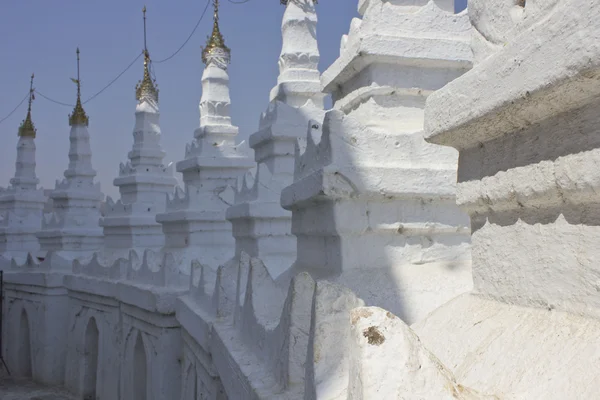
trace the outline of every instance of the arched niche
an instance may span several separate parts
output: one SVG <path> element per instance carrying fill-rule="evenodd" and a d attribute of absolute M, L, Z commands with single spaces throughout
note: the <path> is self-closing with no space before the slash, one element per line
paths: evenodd
<path fill-rule="evenodd" d="M 29 320 L 26 310 L 23 309 L 20 316 L 18 343 L 18 375 L 24 377 L 32 377 L 32 369 L 31 346 L 31 336 Z"/>
<path fill-rule="evenodd" d="M 84 340 L 83 375 L 83 400 L 95 400 L 97 396 L 98 359 L 99 349 L 99 331 L 95 320 L 92 316 L 89 320 L 86 328 Z"/>
<path fill-rule="evenodd" d="M 138 332 L 134 347 L 133 362 L 133 400 L 146 400 L 147 394 L 147 374 L 148 370 L 147 365 L 147 360 L 145 348 L 142 335 Z"/>

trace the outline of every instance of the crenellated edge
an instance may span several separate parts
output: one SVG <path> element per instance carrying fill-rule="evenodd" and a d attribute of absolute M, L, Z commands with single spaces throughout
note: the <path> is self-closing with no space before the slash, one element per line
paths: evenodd
<path fill-rule="evenodd" d="M 169 253 L 157 252 L 147 249 L 142 252 L 134 249 L 130 250 L 127 258 L 119 258 L 115 260 L 104 259 L 100 253 L 95 253 L 88 262 L 83 262 L 76 259 L 72 265 L 72 270 L 73 274 L 120 281 L 126 281 L 137 284 L 148 285 L 159 287 L 181 287 L 185 285 L 186 277 L 179 272 L 178 267 L 173 256 Z"/>

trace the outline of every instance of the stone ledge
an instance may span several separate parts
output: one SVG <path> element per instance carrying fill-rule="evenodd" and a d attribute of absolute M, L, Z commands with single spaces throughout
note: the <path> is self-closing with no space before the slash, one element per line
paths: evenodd
<path fill-rule="evenodd" d="M 177 172 L 184 172 L 190 169 L 197 168 L 205 169 L 209 168 L 218 169 L 244 169 L 253 167 L 255 164 L 253 160 L 244 154 L 241 154 L 237 157 L 210 157 L 194 156 L 178 162 L 176 164 L 176 168 Z"/>
<path fill-rule="evenodd" d="M 226 213 L 226 217 L 228 220 L 239 219 L 249 219 L 251 218 L 256 220 L 277 218 L 284 219 L 290 219 L 291 215 L 289 211 L 283 209 L 278 202 L 257 202 L 249 202 L 235 205 L 228 208 Z"/>
<path fill-rule="evenodd" d="M 589 151 L 560 157 L 554 161 L 542 161 L 536 164 L 513 168 L 482 179 L 459 183 L 457 191 L 457 204 L 472 213 L 486 214 L 490 212 L 499 212 L 520 209 L 524 207 L 537 208 L 547 208 L 559 206 L 565 203 L 576 205 L 596 204 L 600 203 L 600 177 L 597 172 L 596 166 L 600 164 L 600 148 Z"/>
<path fill-rule="evenodd" d="M 396 199 L 433 199 L 437 200 L 454 199 L 455 195 L 455 185 L 451 183 L 455 171 L 447 170 L 436 170 L 424 168 L 374 167 L 357 168 L 349 171 L 345 168 L 336 168 L 329 166 L 302 178 L 283 190 L 281 197 L 281 206 L 289 211 L 305 204 L 322 201 L 345 199 L 357 197 L 365 198 Z M 375 182 L 360 179 L 366 175 L 379 177 Z M 427 177 L 426 181 L 421 180 L 423 176 Z"/>
<path fill-rule="evenodd" d="M 371 64 L 376 61 L 380 62 L 384 60 L 385 62 L 409 66 L 419 66 L 425 68 L 440 68 L 469 69 L 471 65 L 471 50 L 469 41 L 461 41 L 454 39 L 398 37 L 369 34 L 362 37 L 357 42 L 349 43 L 340 57 L 322 74 L 321 81 L 322 90 L 326 92 L 334 91 L 337 86 L 347 81 Z"/>
<path fill-rule="evenodd" d="M 70 291 L 89 294 L 109 298 L 117 299 L 117 287 L 116 282 L 100 278 L 88 276 L 76 275 L 66 275 L 64 283 L 66 288 Z"/>
<path fill-rule="evenodd" d="M 138 172 L 134 172 L 130 174 L 117 177 L 113 181 L 113 186 L 120 186 L 137 184 L 141 185 L 142 184 L 153 185 L 155 189 L 158 187 L 164 187 L 170 189 L 178 182 L 167 170 L 163 173 L 157 173 L 140 171 Z"/>
<path fill-rule="evenodd" d="M 121 281 L 117 283 L 117 297 L 121 302 L 149 312 L 163 314 L 174 314 L 177 297 L 187 293 L 188 289 L 167 288 L 163 288 L 150 285 L 139 284 L 132 282 L 125 282 Z"/>
<path fill-rule="evenodd" d="M 61 273 L 54 273 L 31 271 L 33 272 L 19 272 L 5 271 L 4 276 L 5 283 L 9 289 L 13 285 L 27 286 L 51 289 L 64 289 L 64 294 L 66 294 L 66 290 L 64 287 L 64 280 L 65 274 Z"/>
<path fill-rule="evenodd" d="M 224 211 L 207 211 L 199 209 L 189 209 L 187 210 L 174 210 L 172 211 L 168 210 L 164 213 L 157 214 L 156 220 L 161 224 L 172 222 L 182 222 L 186 223 L 195 222 L 224 222 Z"/>
<path fill-rule="evenodd" d="M 572 0 L 558 4 L 544 21 L 529 28 L 501 50 L 478 65 L 470 72 L 455 80 L 428 98 L 425 116 L 427 136 L 428 141 L 461 149 L 470 148 L 508 133 L 518 131 L 555 115 L 579 108 L 600 95 L 600 29 L 596 23 L 600 18 L 600 10 L 595 3 L 584 0 Z M 561 54 L 569 48 L 569 56 Z"/>

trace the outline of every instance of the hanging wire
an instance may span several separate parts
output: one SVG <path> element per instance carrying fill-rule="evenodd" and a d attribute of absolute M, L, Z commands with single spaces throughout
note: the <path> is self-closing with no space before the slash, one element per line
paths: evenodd
<path fill-rule="evenodd" d="M 122 71 L 104 87 L 98 92 L 83 102 L 81 104 L 86 104 L 98 96 L 111 86 L 124 74 L 136 63 L 143 54 L 143 53 L 138 54 L 134 60 Z M 74 107 L 74 104 L 65 103 L 54 99 L 40 92 L 36 88 L 35 92 L 44 98 L 49 101 L 62 106 Z"/>
<path fill-rule="evenodd" d="M 127 72 L 138 60 L 144 53 L 145 52 L 140 52 L 136 57 L 126 68 L 111 81 L 103 88 L 98 92 L 82 103 L 85 104 L 92 100 L 102 93 L 118 80 L 121 76 Z"/>
<path fill-rule="evenodd" d="M 183 44 L 171 55 L 168 57 L 164 59 L 156 61 L 153 61 L 157 64 L 163 63 L 171 59 L 177 55 L 186 45 L 193 36 L 199 26 L 205 15 L 208 9 L 211 2 L 211 0 L 207 0 L 206 6 L 205 7 L 198 21 L 190 34 Z"/>
<path fill-rule="evenodd" d="M 14 109 L 6 116 L 0 120 L 0 124 L 2 123 L 15 113 L 28 97 L 29 97 L 30 93 L 28 91 L 28 93 Z"/>
<path fill-rule="evenodd" d="M 207 0 L 206 5 L 199 19 L 190 34 L 181 46 L 172 54 L 168 57 L 164 59 L 151 62 L 158 64 L 168 61 L 175 57 L 187 44 L 191 39 L 205 16 L 211 2 L 211 0 Z M 85 104 L 91 101 L 101 94 L 111 86 L 135 64 L 144 53 L 142 51 L 130 64 L 103 88 L 82 103 Z M 42 93 L 35 89 L 35 92 L 47 100 L 54 103 L 62 106 L 73 107 L 74 105 L 56 100 Z M 28 98 L 29 92 L 18 105 L 5 117 L 0 120 L 0 124 L 10 117 L 23 103 Z M 243 4 L 248 2 L 251 0 L 242 0 L 238 1 L 228 0 L 231 4 Z M 154 71 L 151 66 L 151 73 L 154 77 Z"/>
<path fill-rule="evenodd" d="M 49 101 L 63 106 L 74 107 L 74 105 L 72 104 L 64 103 L 53 99 L 40 92 L 36 89 L 35 90 L 36 93 L 44 98 Z"/>

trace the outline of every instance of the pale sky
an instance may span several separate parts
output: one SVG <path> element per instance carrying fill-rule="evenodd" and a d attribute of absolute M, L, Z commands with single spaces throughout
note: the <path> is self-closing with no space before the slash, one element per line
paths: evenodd
<path fill-rule="evenodd" d="M 65 0 L 15 0 L 4 2 L 0 16 L 0 52 L 3 56 L 0 78 L 0 119 L 5 117 L 27 93 L 31 72 L 36 73 L 35 86 L 38 91 L 58 101 L 73 104 L 75 100 L 75 86 L 68 78 L 76 76 L 75 47 L 81 48 L 82 97 L 84 101 L 100 90 L 128 66 L 143 49 L 142 6 L 147 5 L 148 43 L 160 92 L 162 143 L 167 155 L 164 163 L 182 160 L 186 143 L 190 142 L 199 123 L 200 80 L 203 69 L 199 51 L 212 27 L 210 9 L 185 47 L 172 59 L 160 64 L 155 62 L 169 56 L 181 46 L 193 29 L 209 0 L 109 0 L 97 1 Z M 240 137 L 247 138 L 257 127 L 260 114 L 267 108 L 270 89 L 275 85 L 278 72 L 277 61 L 281 46 L 280 22 L 284 7 L 276 0 L 250 0 L 241 4 L 234 4 L 234 0 L 222 0 L 220 24 L 227 44 L 232 50 L 232 63 L 229 69 L 231 89 L 233 123 L 240 127 Z M 118 197 L 112 181 L 117 176 L 119 163 L 125 162 L 133 141 L 132 134 L 136 101 L 133 87 L 142 76 L 142 62 L 141 58 L 107 90 L 84 106 L 90 120 L 89 128 L 93 155 L 92 161 L 105 194 Z M 33 120 L 37 129 L 37 173 L 44 188 L 53 188 L 55 180 L 61 178 L 68 163 L 69 130 L 68 115 L 73 107 L 57 105 L 38 95 L 33 107 Z M 325 70 L 338 56 L 341 36 L 347 33 L 351 19 L 357 16 L 357 0 L 320 0 L 318 6 L 318 36 L 321 55 L 320 70 Z M 0 186 L 6 186 L 14 173 L 18 127 L 26 112 L 26 102 L 12 116 L 0 124 Z M 467 0 L 456 0 L 456 10 L 463 10 Z"/>

